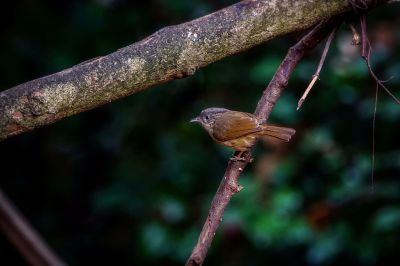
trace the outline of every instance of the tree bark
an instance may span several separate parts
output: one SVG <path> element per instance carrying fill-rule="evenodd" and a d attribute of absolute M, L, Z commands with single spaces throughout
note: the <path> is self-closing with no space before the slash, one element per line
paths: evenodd
<path fill-rule="evenodd" d="M 85 111 L 167 81 L 193 75 L 196 70 L 220 59 L 245 50 L 272 39 L 294 31 L 300 31 L 310 27 L 323 19 L 345 12 L 351 8 L 347 0 L 245 0 L 216 12 L 183 24 L 164 28 L 143 40 L 121 49 L 111 54 L 88 61 L 57 73 L 16 86 L 0 93 L 0 140 L 45 125 L 50 124 L 65 117 Z"/>

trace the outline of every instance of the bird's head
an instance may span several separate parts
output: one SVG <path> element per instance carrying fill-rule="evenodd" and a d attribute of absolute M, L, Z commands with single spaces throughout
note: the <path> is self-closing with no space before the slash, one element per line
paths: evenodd
<path fill-rule="evenodd" d="M 208 108 L 202 111 L 199 116 L 198 116 L 194 118 L 189 122 L 193 122 L 201 124 L 206 130 L 207 132 L 212 133 L 212 128 L 215 121 L 221 114 L 226 112 L 230 110 L 227 110 L 229 109 L 212 107 L 213 108 Z"/>

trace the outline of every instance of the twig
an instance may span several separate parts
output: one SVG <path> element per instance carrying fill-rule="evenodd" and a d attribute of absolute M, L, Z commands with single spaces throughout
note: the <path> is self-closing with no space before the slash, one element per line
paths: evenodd
<path fill-rule="evenodd" d="M 384 84 L 384 83 L 388 82 L 391 78 L 384 80 L 379 79 L 374 72 L 372 68 L 370 60 L 372 51 L 372 47 L 369 39 L 367 33 L 366 11 L 378 3 L 374 0 L 347 0 L 352 6 L 355 13 L 359 15 L 362 42 L 361 55 L 365 61 L 369 72 L 372 77 L 376 83 L 375 94 L 375 99 L 373 115 L 372 136 L 372 151 L 371 174 L 371 194 L 374 190 L 374 182 L 375 160 L 375 141 L 376 121 L 376 117 L 378 97 L 378 93 L 379 87 L 383 88 L 388 95 L 398 104 L 400 104 L 400 100 L 394 95 L 390 91 Z M 350 27 L 353 33 L 353 39 L 359 39 L 359 36 L 354 26 L 350 24 Z M 387 3 L 399 2 L 397 1 L 388 1 Z"/>
<path fill-rule="evenodd" d="M 375 162 L 375 140 L 376 122 L 376 117 L 378 98 L 378 94 L 379 86 L 377 82 L 376 84 L 375 99 L 373 115 L 372 134 L 372 153 L 371 172 L 371 193 L 375 192 L 374 191 L 374 180 Z"/>
<path fill-rule="evenodd" d="M 328 35 L 341 19 L 335 18 L 320 23 L 316 26 L 295 45 L 290 48 L 286 56 L 282 62 L 268 86 L 264 91 L 262 96 L 257 106 L 255 113 L 262 122 L 266 121 L 285 87 L 287 86 L 289 78 L 294 69 L 305 53 L 311 50 L 324 38 Z M 208 215 L 201 232 L 198 241 L 186 263 L 187 266 L 202 265 L 217 229 L 222 220 L 223 214 L 232 196 L 239 192 L 243 188 L 238 184 L 238 179 L 241 173 L 247 165 L 248 161 L 251 157 L 251 150 L 243 154 L 245 161 L 229 161 L 226 171 L 212 202 Z"/>
<path fill-rule="evenodd" d="M 372 47 L 369 40 L 367 33 L 366 15 L 364 14 L 360 16 L 360 22 L 362 38 L 362 57 L 365 61 L 367 65 L 370 74 L 379 86 L 384 89 L 387 94 L 398 104 L 400 104 L 400 100 L 393 94 L 390 91 L 384 84 L 385 81 L 379 79 L 374 72 L 371 65 L 370 60 L 372 51 Z"/>
<path fill-rule="evenodd" d="M 314 75 L 313 74 L 313 78 L 305 91 L 300 99 L 298 103 L 297 109 L 298 111 L 301 107 L 310 91 L 319 77 L 320 73 L 328 52 L 332 41 L 337 30 L 339 26 L 338 24 L 332 31 L 329 36 L 326 42 L 321 58 L 316 71 Z"/>
<path fill-rule="evenodd" d="M 372 140 L 372 151 L 371 174 L 371 194 L 374 190 L 374 182 L 375 160 L 375 141 L 376 119 L 377 104 L 378 96 L 378 91 L 379 87 L 383 88 L 390 97 L 398 104 L 400 104 L 400 102 L 398 98 L 390 92 L 388 88 L 383 84 L 391 79 L 385 81 L 378 78 L 374 72 L 371 65 L 370 61 L 372 50 L 372 48 L 367 34 L 367 30 L 366 15 L 362 14 L 360 17 L 360 23 L 362 39 L 362 57 L 365 61 L 367 65 L 370 74 L 376 82 L 375 102 L 374 107 L 373 117 Z"/>
<path fill-rule="evenodd" d="M 25 258 L 29 264 L 36 266 L 62 266 L 66 265 L 44 241 L 24 217 L 20 214 L 16 208 L 0 189 L 0 228 Z"/>

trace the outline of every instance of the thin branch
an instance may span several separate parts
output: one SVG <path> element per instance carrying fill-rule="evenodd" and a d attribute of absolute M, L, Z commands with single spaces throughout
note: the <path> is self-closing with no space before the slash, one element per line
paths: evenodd
<path fill-rule="evenodd" d="M 333 29 L 328 38 L 325 45 L 321 58 L 316 71 L 313 76 L 313 78 L 305 91 L 300 99 L 298 103 L 297 110 L 299 110 L 304 102 L 307 96 L 311 90 L 315 83 L 319 78 L 320 72 L 325 61 L 328 52 L 332 41 L 339 26 L 339 25 Z"/>
<path fill-rule="evenodd" d="M 384 85 L 385 81 L 382 80 L 377 77 L 372 68 L 370 60 L 372 51 L 372 47 L 369 40 L 367 33 L 366 15 L 364 14 L 360 16 L 360 22 L 362 38 L 362 57 L 365 61 L 367 65 L 370 74 L 378 85 L 385 90 L 385 91 L 396 103 L 400 105 L 400 100 Z"/>
<path fill-rule="evenodd" d="M 389 96 L 398 104 L 400 104 L 400 102 L 398 98 L 390 92 L 388 88 L 383 84 L 391 79 L 390 77 L 388 80 L 381 80 L 377 77 L 372 68 L 370 60 L 371 60 L 372 48 L 370 41 L 368 37 L 367 32 L 366 11 L 372 7 L 376 5 L 376 0 L 348 0 L 352 6 L 356 14 L 359 14 L 360 25 L 361 29 L 361 46 L 362 44 L 361 52 L 361 56 L 365 61 L 369 72 L 372 77 L 376 83 L 375 94 L 375 98 L 373 114 L 372 133 L 372 151 L 371 174 L 371 193 L 375 192 L 374 191 L 374 182 L 375 160 L 375 145 L 376 117 L 378 98 L 378 93 L 379 87 L 382 87 Z M 359 40 L 359 36 L 354 26 L 355 25 L 350 24 L 350 27 L 353 33 L 353 40 Z M 388 1 L 388 3 L 399 2 L 397 1 Z"/>
<path fill-rule="evenodd" d="M 251 151 L 243 153 L 244 161 L 229 161 L 223 178 L 211 204 L 210 209 L 197 243 L 186 263 L 187 266 L 202 265 L 204 261 L 209 248 L 223 217 L 224 212 L 233 195 L 239 192 L 242 188 L 238 182 L 238 178 L 247 165 L 251 157 Z M 315 27 L 296 44 L 290 48 L 286 56 L 277 70 L 271 81 L 265 90 L 257 106 L 255 113 L 263 123 L 267 120 L 282 92 L 287 85 L 290 77 L 294 69 L 306 52 L 312 50 L 321 40 L 325 38 L 338 23 L 339 19 L 335 18 L 322 22 Z"/>
<path fill-rule="evenodd" d="M 0 189 L 0 228 L 15 246 L 27 261 L 30 264 L 36 266 L 62 266 L 66 265 L 45 242 L 35 230 L 16 208 Z"/>
<path fill-rule="evenodd" d="M 371 172 L 371 191 L 373 194 L 374 190 L 374 180 L 375 162 L 375 143 L 376 125 L 376 117 L 378 98 L 378 93 L 379 87 L 378 83 L 376 83 L 375 96 L 374 108 L 373 113 L 372 135 L 372 153 Z"/>

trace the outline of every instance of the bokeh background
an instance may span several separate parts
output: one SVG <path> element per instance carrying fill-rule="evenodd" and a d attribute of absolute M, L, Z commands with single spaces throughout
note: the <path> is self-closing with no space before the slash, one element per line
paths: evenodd
<path fill-rule="evenodd" d="M 61 257 L 70 265 L 182 265 L 190 253 L 200 231 L 213 195 L 216 190 L 232 151 L 213 143 L 203 129 L 187 122 L 206 107 L 217 106 L 252 112 L 262 92 L 288 49 L 301 35 L 293 34 L 215 63 L 199 71 L 192 77 L 165 84 L 0 143 L 0 186 Z M 298 132 L 291 143 L 258 145 L 255 154 L 256 161 L 245 171 L 240 180 L 245 189 L 232 199 L 205 265 L 389 265 L 392 259 L 398 260 L 400 249 L 400 155 L 399 129 L 400 107 L 381 91 L 379 97 L 376 120 L 376 162 L 374 184 L 371 184 L 372 128 L 375 88 L 357 48 L 350 45 L 351 34 L 345 25 L 336 37 L 319 80 L 301 110 L 296 112 L 297 102 L 315 70 L 321 51 L 321 46 L 301 62 L 270 118 L 271 122 L 296 128 Z M 231 0 L 151 0 L 143 1 L 99 0 L 41 1 L 8 1 L 0 16 L 0 90 L 61 70 L 96 56 L 105 55 L 141 39 L 165 26 L 181 23 L 212 12 L 235 2 Z M 369 17 L 369 33 L 374 47 L 373 66 L 382 78 L 394 77 L 387 85 L 400 97 L 400 33 L 399 4 L 374 10 Z M 26 262 L 0 231 L 0 265 L 26 265 Z"/>

